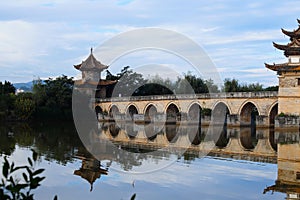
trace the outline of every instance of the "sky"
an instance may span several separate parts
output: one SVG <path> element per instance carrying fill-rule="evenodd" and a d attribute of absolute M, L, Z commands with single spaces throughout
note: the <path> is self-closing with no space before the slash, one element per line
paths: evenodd
<path fill-rule="evenodd" d="M 26 82 L 39 78 L 57 77 L 63 74 L 65 75 L 79 78 L 80 74 L 72 65 L 80 63 L 88 57 L 91 46 L 96 50 L 106 41 L 128 31 L 152 27 L 174 31 L 186 36 L 202 47 L 214 64 L 222 80 L 226 78 L 237 78 L 243 83 L 254 83 L 259 82 L 265 86 L 276 85 L 278 82 L 276 73 L 265 68 L 264 63 L 284 63 L 286 59 L 281 51 L 275 49 L 272 44 L 273 41 L 285 45 L 290 39 L 282 33 L 280 29 L 292 30 L 298 28 L 297 18 L 299 18 L 300 8 L 298 0 L 275 1 L 271 0 L 217 0 L 205 1 L 185 0 L 187 1 L 169 0 L 162 1 L 156 0 L 147 1 L 143 0 L 45 0 L 38 1 L 32 0 L 21 0 L 19 1 L 0 1 L 0 81 L 8 80 L 14 83 L 21 82 Z M 111 72 L 117 73 L 125 66 L 137 67 L 134 62 L 137 54 L 114 64 L 110 63 L 102 63 L 113 66 Z M 156 63 L 167 66 L 172 58 L 166 59 L 164 63 L 162 57 L 157 51 L 151 54 L 152 61 L 159 55 Z M 177 66 L 176 71 L 180 74 L 188 72 L 186 68 Z M 144 65 L 149 67 L 149 63 L 145 61 Z M 155 73 L 159 74 L 159 70 L 155 69 Z M 101 61 L 101 54 L 97 59 Z"/>

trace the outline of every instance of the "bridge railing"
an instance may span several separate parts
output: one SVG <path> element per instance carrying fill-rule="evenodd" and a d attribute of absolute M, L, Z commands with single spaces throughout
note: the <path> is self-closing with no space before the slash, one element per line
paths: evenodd
<path fill-rule="evenodd" d="M 187 94 L 167 95 L 161 95 L 141 96 L 120 97 L 104 98 L 95 98 L 95 102 L 100 103 L 100 102 L 104 102 L 119 101 L 117 102 L 124 101 L 134 101 L 159 100 L 163 100 L 192 99 L 212 99 L 233 98 L 266 98 L 277 97 L 279 92 L 275 91 L 261 91 L 259 92 L 239 92 L 219 93 L 214 93 L 194 94 Z"/>

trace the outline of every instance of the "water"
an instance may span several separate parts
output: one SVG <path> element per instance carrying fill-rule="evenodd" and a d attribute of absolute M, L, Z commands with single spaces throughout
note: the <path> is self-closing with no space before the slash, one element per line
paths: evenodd
<path fill-rule="evenodd" d="M 35 149 L 40 155 L 36 167 L 46 169 L 43 174 L 46 178 L 35 192 L 36 199 L 52 199 L 56 195 L 61 199 L 130 199 L 133 194 L 137 194 L 136 199 L 276 199 L 285 199 L 288 195 L 293 198 L 297 193 L 285 186 L 286 191 L 280 191 L 280 185 L 274 183 L 279 180 L 285 183 L 289 180 L 290 186 L 297 184 L 297 177 L 294 176 L 300 168 L 295 161 L 299 146 L 299 134 L 275 134 L 271 130 L 258 131 L 254 134 L 243 129 L 226 130 L 217 144 L 220 146 L 204 157 L 199 152 L 199 144 L 192 147 L 184 154 L 176 149 L 157 148 L 159 136 L 146 145 L 147 140 L 137 137 L 129 139 L 122 136 L 122 127 L 113 138 L 116 149 L 122 150 L 120 154 L 116 151 L 113 155 L 104 151 L 94 156 L 90 155 L 81 142 L 72 123 L 37 123 L 32 125 L 20 124 L 8 124 L 0 126 L 0 161 L 6 155 L 17 164 L 23 164 L 27 162 L 27 157 L 31 155 L 31 149 Z M 228 147 L 238 140 L 245 147 L 243 152 L 232 146 Z M 270 144 L 269 148 L 265 148 L 258 153 L 254 153 L 263 142 Z M 108 135 L 111 125 L 101 125 L 100 128 L 105 130 Z M 199 138 L 205 134 L 207 128 L 201 128 Z M 275 150 L 280 151 L 280 159 L 277 167 L 277 154 Z M 176 139 L 182 141 L 181 137 L 186 137 L 186 133 Z M 166 135 L 171 133 L 162 132 L 161 134 Z M 291 148 L 295 153 L 290 154 Z M 96 156 L 100 161 L 96 160 Z"/>

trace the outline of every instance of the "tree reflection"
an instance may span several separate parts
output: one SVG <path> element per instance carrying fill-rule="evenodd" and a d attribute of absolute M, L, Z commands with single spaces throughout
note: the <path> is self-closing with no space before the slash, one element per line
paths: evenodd
<path fill-rule="evenodd" d="M 12 126 L 8 125 L 6 126 L 0 126 L 0 152 L 1 156 L 2 154 L 6 155 L 10 155 L 14 152 L 16 143 L 16 139 L 8 134 L 13 134 L 12 130 Z"/>

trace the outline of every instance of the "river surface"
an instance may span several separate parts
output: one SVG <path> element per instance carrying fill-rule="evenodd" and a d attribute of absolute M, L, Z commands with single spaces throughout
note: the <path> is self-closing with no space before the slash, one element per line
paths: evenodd
<path fill-rule="evenodd" d="M 235 129 L 235 137 L 227 131 L 222 135 L 224 144 L 214 152 L 203 156 L 196 149 L 192 149 L 185 153 L 166 149 L 157 150 L 154 143 L 146 148 L 142 145 L 129 145 L 135 143 L 134 139 L 124 143 L 120 142 L 114 143 L 117 149 L 121 149 L 126 153 L 119 153 L 114 151 L 113 156 L 99 150 L 96 156 L 90 154 L 83 145 L 72 123 L 44 123 L 29 124 L 2 124 L 0 128 L 0 160 L 2 164 L 5 155 L 17 165 L 27 164 L 27 157 L 31 156 L 31 149 L 35 150 L 40 155 L 36 164 L 36 168 L 44 168 L 45 170 L 43 174 L 46 178 L 38 189 L 34 191 L 35 199 L 52 199 L 56 195 L 61 199 L 130 199 L 132 195 L 136 193 L 136 199 L 148 200 L 159 199 L 262 199 L 298 199 L 300 195 L 296 192 L 300 189 L 297 175 L 300 168 L 297 156 L 299 149 L 299 133 L 290 133 L 286 137 L 285 133 L 276 134 L 272 131 L 268 131 L 262 138 L 261 133 L 243 133 Z M 232 148 L 233 153 L 223 151 L 230 142 L 236 140 L 244 144 L 244 152 L 240 153 Z M 270 141 L 270 152 L 253 153 L 260 140 Z M 100 132 L 110 130 L 106 127 L 100 126 Z M 285 184 L 283 188 L 278 184 L 278 180 Z M 277 156 L 281 149 L 279 162 Z M 251 144 L 247 150 L 247 141 Z M 290 150 L 295 153 L 290 154 Z M 245 139 L 245 135 L 249 137 Z"/>

